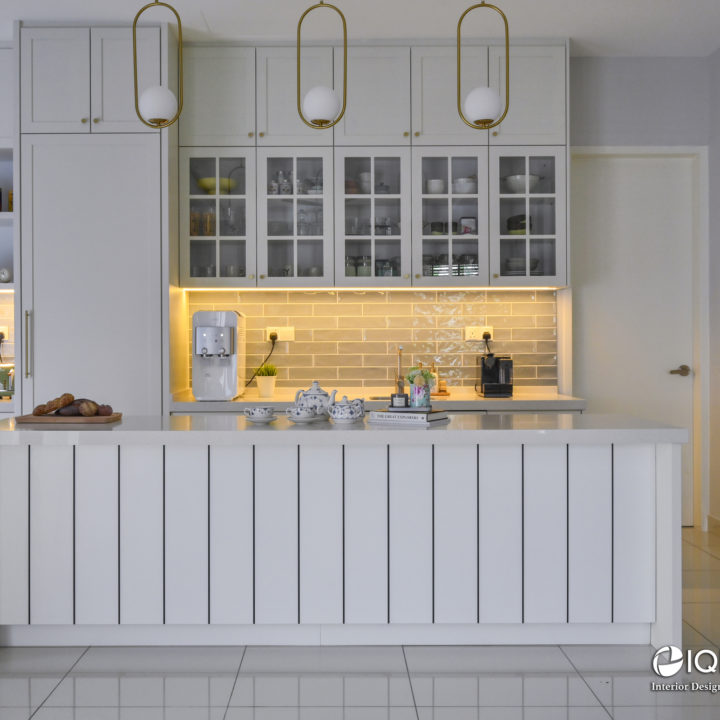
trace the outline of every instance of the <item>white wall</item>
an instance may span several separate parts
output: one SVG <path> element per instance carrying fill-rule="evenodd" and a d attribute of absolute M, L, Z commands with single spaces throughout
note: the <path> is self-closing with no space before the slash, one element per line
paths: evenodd
<path fill-rule="evenodd" d="M 570 64 L 571 144 L 576 146 L 685 145 L 707 145 L 709 132 L 709 100 L 710 96 L 709 63 L 706 58 L 572 58 Z"/>
<path fill-rule="evenodd" d="M 710 354 L 711 358 L 710 379 L 710 464 L 710 514 L 720 521 L 720 229 L 720 206 L 718 199 L 720 192 L 720 49 L 709 58 L 709 82 L 711 90 L 709 120 L 710 215 L 709 219 L 710 239 Z"/>

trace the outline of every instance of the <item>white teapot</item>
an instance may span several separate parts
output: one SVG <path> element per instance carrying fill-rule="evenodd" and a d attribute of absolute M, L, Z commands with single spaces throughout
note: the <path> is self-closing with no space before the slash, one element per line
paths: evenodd
<path fill-rule="evenodd" d="M 331 398 L 327 391 L 323 390 L 319 385 L 318 381 L 314 380 L 309 390 L 298 390 L 295 397 L 295 405 L 314 409 L 317 415 L 328 415 L 328 408 Z"/>
<path fill-rule="evenodd" d="M 335 423 L 353 423 L 364 418 L 364 400 L 359 398 L 349 401 L 347 396 L 343 396 L 341 401 L 335 403 L 335 395 L 337 391 L 335 389 L 332 394 L 328 408 L 329 415 Z"/>

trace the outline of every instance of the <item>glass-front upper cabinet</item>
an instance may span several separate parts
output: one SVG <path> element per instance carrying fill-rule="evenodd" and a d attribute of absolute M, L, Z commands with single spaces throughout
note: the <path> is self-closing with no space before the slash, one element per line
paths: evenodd
<path fill-rule="evenodd" d="M 402 148 L 335 148 L 335 243 L 335 273 L 336 285 L 357 286 L 388 285 L 397 287 L 410 284 L 410 150 Z"/>
<path fill-rule="evenodd" d="M 333 285 L 332 213 L 332 148 L 312 148 L 301 150 L 275 148 L 258 150 L 258 286 L 295 287 Z"/>
<path fill-rule="evenodd" d="M 181 260 L 181 283 L 188 287 L 213 287 L 255 286 L 256 282 L 255 227 L 255 174 L 254 149 L 240 152 L 207 148 L 181 148 L 181 210 L 180 214 Z"/>
<path fill-rule="evenodd" d="M 458 285 L 463 286 L 486 285 L 488 281 L 488 210 L 487 173 L 488 148 L 472 147 L 441 148 L 415 148 L 413 152 L 413 237 L 412 260 L 413 285 Z"/>
<path fill-rule="evenodd" d="M 490 282 L 494 285 L 566 285 L 567 242 L 566 237 L 566 184 L 565 149 L 556 146 L 542 147 L 535 146 L 523 148 L 490 147 Z"/>

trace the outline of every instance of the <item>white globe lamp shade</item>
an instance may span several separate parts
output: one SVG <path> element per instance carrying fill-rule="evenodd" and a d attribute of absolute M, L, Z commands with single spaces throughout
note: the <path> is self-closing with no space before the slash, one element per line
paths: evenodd
<path fill-rule="evenodd" d="M 178 105 L 175 95 L 169 90 L 160 86 L 154 86 L 146 89 L 141 95 L 138 103 L 140 114 L 146 121 L 154 125 L 160 125 L 174 118 L 177 111 Z"/>
<path fill-rule="evenodd" d="M 340 101 L 335 93 L 331 88 L 323 86 L 316 86 L 309 90 L 304 97 L 302 107 L 304 116 L 313 124 L 320 126 L 328 125 L 336 119 L 340 111 L 341 107 Z"/>
<path fill-rule="evenodd" d="M 502 102 L 500 96 L 494 89 L 487 87 L 479 87 L 472 90 L 467 96 L 463 105 L 463 111 L 466 118 L 472 123 L 479 126 L 490 124 L 500 115 L 502 108 Z"/>

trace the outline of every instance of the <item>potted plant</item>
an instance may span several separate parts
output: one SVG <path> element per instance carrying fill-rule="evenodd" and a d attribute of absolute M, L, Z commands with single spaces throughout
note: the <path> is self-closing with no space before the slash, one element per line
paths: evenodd
<path fill-rule="evenodd" d="M 409 403 L 411 407 L 425 407 L 430 406 L 431 394 L 431 389 L 435 383 L 435 375 L 428 369 L 419 366 L 410 368 L 406 377 L 409 384 Z"/>
<path fill-rule="evenodd" d="M 273 397 L 277 373 L 276 365 L 265 363 L 257 369 L 255 377 L 260 398 L 269 398 Z"/>

